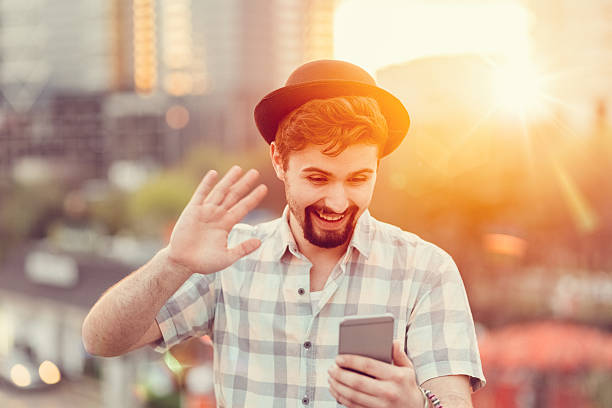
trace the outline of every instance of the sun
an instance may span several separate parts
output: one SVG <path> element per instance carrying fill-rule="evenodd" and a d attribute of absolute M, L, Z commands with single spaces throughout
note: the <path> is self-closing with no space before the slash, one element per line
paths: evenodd
<path fill-rule="evenodd" d="M 514 63 L 509 63 L 493 67 L 492 81 L 492 91 L 495 104 L 494 108 L 499 114 L 514 116 L 518 116 L 523 120 L 528 121 L 534 118 L 539 118 L 548 114 L 547 104 L 545 96 L 546 90 L 545 76 L 536 68 L 536 66 L 528 61 L 524 61 L 522 64 Z"/>
<path fill-rule="evenodd" d="M 415 114 L 433 121 L 439 116 L 441 106 L 437 106 L 427 99 L 431 95 L 457 96 L 452 101 L 461 101 L 465 95 L 478 106 L 473 126 L 457 139 L 465 142 L 481 124 L 489 120 L 510 128 L 517 126 L 516 140 L 523 145 L 529 162 L 534 163 L 531 129 L 534 124 L 549 124 L 565 133 L 573 133 L 572 129 L 558 119 L 560 112 L 577 113 L 573 103 L 564 97 L 562 80 L 570 74 L 563 72 L 548 72 L 540 66 L 547 56 L 533 51 L 531 32 L 536 19 L 520 0 L 343 0 L 339 4 L 334 15 L 334 58 L 348 61 L 363 67 L 378 80 L 377 72 L 390 72 L 389 65 L 416 62 L 413 66 L 424 67 L 429 59 L 445 65 L 438 71 L 447 76 L 430 88 L 429 83 L 436 74 L 426 70 L 418 71 L 418 77 L 411 77 L 404 80 L 424 103 L 414 100 L 408 101 Z M 598 217 L 561 164 L 554 164 L 553 169 L 564 197 L 581 230 L 592 231 L 598 226 Z M 474 57 L 485 64 L 477 71 L 483 75 L 471 84 L 460 80 L 462 56 Z M 396 86 L 410 95 L 410 91 L 402 88 L 402 76 L 397 76 L 386 86 Z M 462 111 L 468 105 L 451 106 L 449 112 Z M 403 180 L 395 180 L 401 185 Z"/>

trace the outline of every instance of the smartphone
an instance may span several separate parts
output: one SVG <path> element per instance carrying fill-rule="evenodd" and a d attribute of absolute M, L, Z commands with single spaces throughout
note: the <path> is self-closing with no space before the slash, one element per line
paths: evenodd
<path fill-rule="evenodd" d="M 368 357 L 391 364 L 392 362 L 392 347 L 393 341 L 394 319 L 393 314 L 387 313 L 387 314 L 353 316 L 347 317 L 340 323 L 339 330 L 339 354 L 351 354 L 364 356 Z M 359 372 L 366 376 L 367 374 Z"/>

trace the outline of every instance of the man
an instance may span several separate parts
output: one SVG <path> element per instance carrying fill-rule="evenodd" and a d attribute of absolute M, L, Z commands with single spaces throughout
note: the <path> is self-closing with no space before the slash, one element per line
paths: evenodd
<path fill-rule="evenodd" d="M 287 205 L 281 218 L 255 226 L 236 224 L 267 194 L 265 185 L 255 186 L 258 172 L 232 167 L 218 183 L 215 171 L 208 171 L 179 218 L 167 247 L 155 255 L 151 261 L 106 292 L 91 310 L 83 325 L 83 340 L 89 353 L 112 357 L 151 343 L 161 352 L 189 337 L 210 334 L 215 346 L 215 393 L 219 406 L 332 407 L 339 403 L 349 407 L 416 407 L 431 406 L 419 385 L 432 391 L 448 407 L 471 407 L 470 385 L 474 391 L 484 384 L 471 313 L 461 278 L 449 254 L 413 235 L 374 219 L 367 210 L 372 197 L 380 158 L 394 151 L 408 131 L 409 117 L 400 101 L 376 85 L 370 75 L 357 66 L 341 61 L 322 60 L 305 64 L 294 71 L 285 86 L 265 96 L 255 109 L 256 124 L 269 146 L 274 171 L 285 186 Z M 345 316 L 373 314 L 391 312 L 395 318 L 393 365 L 353 355 L 337 356 L 338 325 Z"/>

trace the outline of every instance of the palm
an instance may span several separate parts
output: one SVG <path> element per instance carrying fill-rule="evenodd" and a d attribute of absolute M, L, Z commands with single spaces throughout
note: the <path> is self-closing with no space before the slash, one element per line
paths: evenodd
<path fill-rule="evenodd" d="M 233 226 L 238 222 L 261 201 L 267 190 L 265 186 L 261 185 L 253 189 L 252 185 L 257 177 L 257 171 L 251 170 L 240 179 L 242 171 L 237 167 L 233 167 L 218 184 L 214 185 L 216 174 L 210 171 L 202 181 L 181 215 L 172 233 L 169 248 L 169 255 L 172 260 L 186 267 L 192 272 L 205 274 L 216 272 L 229 266 L 241 257 L 255 250 L 259 245 L 259 241 L 254 239 L 246 241 L 233 248 L 227 248 L 227 237 Z"/>

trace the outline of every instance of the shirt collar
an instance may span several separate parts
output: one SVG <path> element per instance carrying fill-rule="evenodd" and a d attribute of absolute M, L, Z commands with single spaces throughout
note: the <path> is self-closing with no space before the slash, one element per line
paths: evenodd
<path fill-rule="evenodd" d="M 279 234 L 280 242 L 275 258 L 280 259 L 285 253 L 289 249 L 293 254 L 297 254 L 298 252 L 297 244 L 291 231 L 289 223 L 289 209 L 288 205 L 286 205 L 280 218 Z"/>
<path fill-rule="evenodd" d="M 365 258 L 368 258 L 370 253 L 374 230 L 373 231 L 372 218 L 367 208 L 362 214 L 358 220 L 348 247 L 355 247 Z"/>
<path fill-rule="evenodd" d="M 367 208 L 359 218 L 357 222 L 350 242 L 347 248 L 347 252 L 353 247 L 357 249 L 365 258 L 369 257 L 371 246 L 373 230 L 371 220 L 371 216 Z M 278 250 L 275 253 L 275 259 L 279 259 L 286 253 L 287 249 L 295 255 L 299 253 L 295 239 L 289 225 L 289 207 L 286 205 L 280 218 L 280 223 L 278 232 L 280 241 L 278 246 Z"/>

